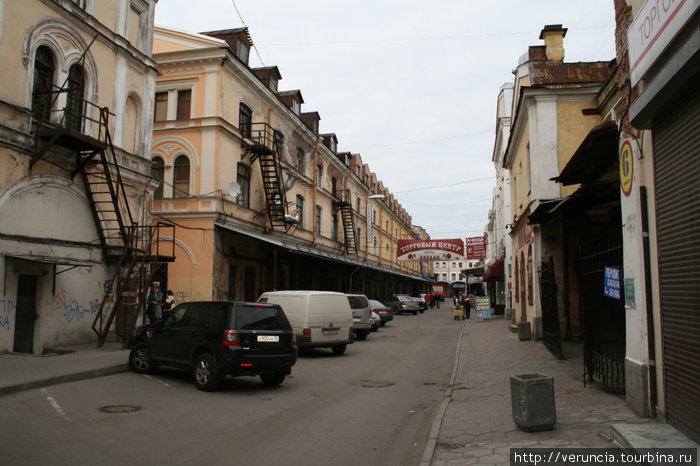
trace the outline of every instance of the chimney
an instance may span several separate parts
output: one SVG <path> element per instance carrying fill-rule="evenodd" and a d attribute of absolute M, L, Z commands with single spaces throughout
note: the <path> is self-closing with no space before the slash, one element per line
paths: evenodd
<path fill-rule="evenodd" d="M 547 60 L 552 61 L 563 61 L 564 55 L 563 39 L 567 33 L 567 28 L 563 28 L 561 24 L 555 25 L 546 25 L 542 31 L 539 38 L 545 40 L 545 51 Z"/>

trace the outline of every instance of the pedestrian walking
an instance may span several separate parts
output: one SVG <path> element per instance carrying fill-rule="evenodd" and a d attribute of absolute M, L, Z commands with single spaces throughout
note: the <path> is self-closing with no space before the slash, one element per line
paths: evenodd
<path fill-rule="evenodd" d="M 432 299 L 430 294 L 425 294 L 424 299 L 427 305 L 431 308 L 433 308 L 433 304 Z"/>

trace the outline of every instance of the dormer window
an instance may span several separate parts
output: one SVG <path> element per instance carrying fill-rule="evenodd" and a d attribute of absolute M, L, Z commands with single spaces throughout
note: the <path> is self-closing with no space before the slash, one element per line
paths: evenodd
<path fill-rule="evenodd" d="M 331 138 L 330 143 L 330 147 L 331 151 L 335 153 L 337 150 L 337 144 L 333 138 Z"/>
<path fill-rule="evenodd" d="M 240 60 L 247 64 L 249 60 L 249 58 L 250 46 L 246 43 L 240 40 L 237 43 L 237 49 L 236 54 Z"/>
<path fill-rule="evenodd" d="M 292 99 L 292 111 L 297 115 L 299 115 L 300 114 L 301 106 L 300 102 L 298 100 L 294 99 L 293 101 Z"/>
<path fill-rule="evenodd" d="M 268 86 L 273 92 L 277 93 L 278 89 L 278 81 L 271 76 L 268 82 Z"/>

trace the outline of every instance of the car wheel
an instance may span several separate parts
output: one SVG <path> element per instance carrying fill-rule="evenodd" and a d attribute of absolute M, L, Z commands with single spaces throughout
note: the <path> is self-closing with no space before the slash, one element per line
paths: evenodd
<path fill-rule="evenodd" d="M 279 386 L 284 380 L 286 376 L 284 373 L 278 373 L 268 374 L 264 374 L 260 375 L 261 380 L 265 385 L 272 386 Z"/>
<path fill-rule="evenodd" d="M 137 343 L 131 350 L 129 356 L 129 365 L 132 371 L 141 374 L 146 374 L 154 372 L 158 366 L 152 362 L 150 350 L 145 343 Z"/>
<path fill-rule="evenodd" d="M 380 325 L 382 327 L 384 327 L 386 324 L 385 320 L 384 322 L 383 320 Z"/>
<path fill-rule="evenodd" d="M 357 339 L 361 341 L 365 340 L 366 339 L 368 335 L 368 331 L 366 330 L 356 330 L 355 333 Z"/>
<path fill-rule="evenodd" d="M 423 313 L 424 313 L 424 310 L 421 310 L 418 312 Z"/>
<path fill-rule="evenodd" d="M 340 344 L 332 346 L 332 352 L 339 355 L 342 354 L 346 351 L 347 345 L 345 344 Z"/>
<path fill-rule="evenodd" d="M 416 316 L 414 315 L 417 315 L 417 311 L 413 311 L 412 314 L 412 315 Z"/>
<path fill-rule="evenodd" d="M 196 357 L 193 373 L 195 383 L 198 389 L 205 391 L 212 391 L 219 387 L 220 379 L 218 375 L 216 362 L 213 356 L 208 353 L 202 353 Z"/>

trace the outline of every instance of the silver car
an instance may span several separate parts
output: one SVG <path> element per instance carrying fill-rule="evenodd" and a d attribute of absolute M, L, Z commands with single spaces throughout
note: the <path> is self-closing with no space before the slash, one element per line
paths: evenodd
<path fill-rule="evenodd" d="M 409 296 L 407 295 L 394 295 L 389 297 L 384 300 L 384 304 L 388 307 L 392 309 L 394 314 L 410 313 L 414 315 L 423 310 L 419 303 Z"/>

